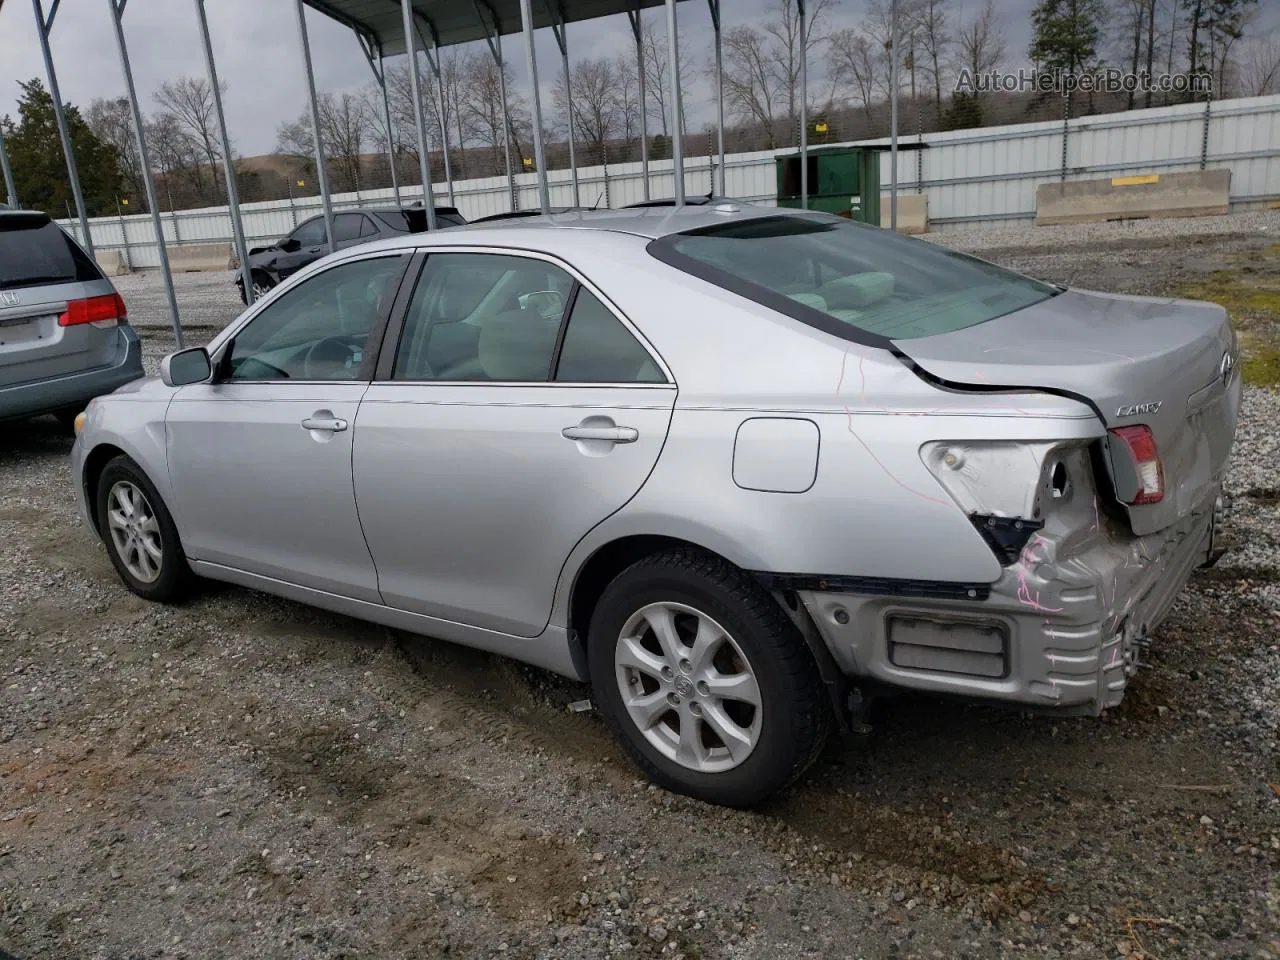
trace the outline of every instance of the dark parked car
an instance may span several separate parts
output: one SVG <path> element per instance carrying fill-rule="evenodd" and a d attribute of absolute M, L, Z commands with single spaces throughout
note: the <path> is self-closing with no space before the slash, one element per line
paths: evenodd
<path fill-rule="evenodd" d="M 318 215 L 303 222 L 275 244 L 249 249 L 249 259 L 253 277 L 255 299 L 297 271 L 335 250 L 342 250 L 361 243 L 407 234 L 424 232 L 428 229 L 426 210 L 420 206 L 373 208 L 337 212 L 333 214 L 335 242 L 331 248 L 326 239 L 324 216 Z M 437 206 L 435 210 L 437 229 L 465 225 L 466 221 L 455 207 Z M 242 300 L 247 301 L 244 294 L 242 277 L 238 274 L 236 280 Z"/>
<path fill-rule="evenodd" d="M 125 305 L 114 286 L 80 245 L 44 213 L 4 208 L 0 210 L 0 421 L 53 412 L 68 428 L 90 400 L 143 376 L 142 353 L 137 335 L 127 322 Z"/>

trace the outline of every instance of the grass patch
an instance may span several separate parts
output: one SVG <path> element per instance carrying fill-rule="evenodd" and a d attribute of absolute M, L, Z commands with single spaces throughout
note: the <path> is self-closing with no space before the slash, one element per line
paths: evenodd
<path fill-rule="evenodd" d="M 1237 327 L 1248 327 L 1257 322 L 1265 324 L 1280 324 L 1280 242 L 1262 249 L 1231 257 L 1238 266 L 1216 270 L 1198 279 L 1180 284 L 1176 291 L 1177 295 L 1185 298 L 1210 301 L 1220 304 L 1230 312 Z"/>
<path fill-rule="evenodd" d="M 1246 384 L 1257 386 L 1274 387 L 1280 386 L 1280 339 L 1274 327 L 1267 331 L 1242 331 L 1240 335 L 1242 362 L 1242 374 Z"/>

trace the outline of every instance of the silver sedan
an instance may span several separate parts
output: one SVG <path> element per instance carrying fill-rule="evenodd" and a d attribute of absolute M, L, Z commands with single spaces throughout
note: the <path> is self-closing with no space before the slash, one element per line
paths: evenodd
<path fill-rule="evenodd" d="M 1140 653 L 1193 568 L 1208 557 L 1241 394 L 1234 332 L 1224 309 L 1206 303 L 1103 295 L 1052 286 L 928 243 L 826 215 L 720 203 L 693 208 L 584 212 L 469 227 L 356 247 L 323 259 L 272 291 L 209 344 L 166 357 L 161 373 L 93 402 L 82 417 L 72 459 L 80 507 L 130 590 L 160 602 L 180 600 L 196 576 L 223 580 L 397 628 L 501 653 L 591 684 L 594 702 L 628 753 L 660 785 L 714 802 L 748 807 L 799 777 L 833 728 L 857 725 L 873 698 L 902 688 L 1068 714 L 1096 714 L 1119 703 Z"/>

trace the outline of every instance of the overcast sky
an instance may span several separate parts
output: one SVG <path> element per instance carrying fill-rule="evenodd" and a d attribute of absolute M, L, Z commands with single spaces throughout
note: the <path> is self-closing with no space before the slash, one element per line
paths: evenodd
<path fill-rule="evenodd" d="M 226 110 L 235 149 L 247 157 L 273 151 L 279 122 L 296 118 L 307 106 L 294 0 L 216 0 L 207 4 L 212 40 L 220 77 L 227 85 Z M 51 37 L 62 97 L 83 110 L 93 98 L 123 95 L 124 85 L 106 0 L 63 0 Z M 205 75 L 192 0 L 131 0 L 124 19 L 135 80 L 145 111 L 155 108 L 150 95 L 160 82 L 187 74 Z M 0 0 L 0 115 L 14 113 L 19 81 L 45 76 L 30 0 Z M 353 35 L 345 28 L 308 9 L 307 20 L 319 90 L 336 91 L 361 87 L 373 78 Z M 634 49 L 625 15 L 568 26 L 570 55 L 601 56 Z M 698 0 L 679 3 L 681 44 L 700 66 L 709 54 L 711 32 L 708 5 Z M 1023 65 L 1030 34 L 1029 11 L 1034 0 L 999 0 L 1010 65 Z M 558 51 L 549 29 L 537 34 L 537 50 L 543 90 L 544 120 L 551 121 L 550 81 L 559 64 Z M 761 19 L 776 0 L 722 0 L 724 26 Z M 710 117 L 708 84 L 700 77 L 687 80 L 686 107 L 693 130 Z M 855 25 L 865 13 L 865 0 L 840 0 L 829 22 L 833 26 Z M 526 85 L 525 57 L 518 37 L 508 37 L 503 47 L 522 88 Z M 983 0 L 951 0 L 952 10 L 972 17 Z M 649 14 L 662 24 L 661 10 Z"/>

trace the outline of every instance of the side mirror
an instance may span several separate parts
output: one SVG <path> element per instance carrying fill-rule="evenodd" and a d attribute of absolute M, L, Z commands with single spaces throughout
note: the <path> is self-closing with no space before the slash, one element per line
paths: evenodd
<path fill-rule="evenodd" d="M 210 380 L 213 372 L 210 356 L 204 347 L 195 347 L 169 354 L 163 358 L 160 368 L 161 381 L 168 387 L 178 387 Z"/>
<path fill-rule="evenodd" d="M 546 319 L 558 319 L 562 316 L 564 308 L 564 298 L 558 291 L 550 290 L 537 291 L 522 295 L 518 299 L 521 309 L 534 311 Z"/>
<path fill-rule="evenodd" d="M 286 252 L 293 252 L 299 250 L 301 245 L 299 241 L 295 238 L 290 237 L 286 239 L 279 244 L 280 249 Z"/>

